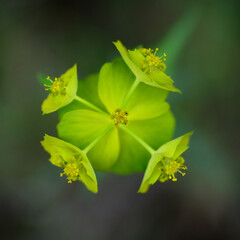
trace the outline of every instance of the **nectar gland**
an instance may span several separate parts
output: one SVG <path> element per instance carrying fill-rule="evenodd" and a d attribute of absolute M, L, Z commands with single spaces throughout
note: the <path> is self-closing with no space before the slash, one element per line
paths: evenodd
<path fill-rule="evenodd" d="M 145 73 L 149 73 L 153 72 L 157 69 L 158 69 L 163 72 L 166 70 L 166 66 L 165 62 L 166 60 L 166 56 L 165 52 L 161 57 L 156 56 L 156 54 L 158 50 L 158 48 L 156 48 L 154 53 L 153 54 L 153 49 L 149 49 L 143 48 L 139 50 L 140 52 L 145 58 L 141 63 L 142 63 L 142 69 Z"/>
<path fill-rule="evenodd" d="M 129 114 L 128 113 L 128 112 L 123 110 L 119 108 L 117 108 L 113 114 L 112 114 L 110 118 L 113 119 L 115 126 L 119 127 L 122 124 L 127 126 L 129 123 L 128 119 L 127 118 Z"/>
<path fill-rule="evenodd" d="M 61 96 L 66 95 L 66 84 L 63 80 L 62 78 L 54 78 L 54 82 L 49 76 L 45 79 L 48 80 L 48 84 L 44 84 L 45 88 L 46 86 L 45 90 L 49 91 L 50 90 L 54 96 Z"/>
<path fill-rule="evenodd" d="M 164 182 L 170 179 L 173 181 L 177 181 L 177 179 L 175 176 L 175 175 L 178 171 L 183 176 L 186 174 L 180 170 L 185 170 L 188 168 L 184 165 L 184 161 L 183 157 L 180 157 L 175 160 L 169 159 L 165 157 L 162 160 L 162 162 L 163 166 L 158 168 L 161 171 L 159 180 L 162 182 Z"/>

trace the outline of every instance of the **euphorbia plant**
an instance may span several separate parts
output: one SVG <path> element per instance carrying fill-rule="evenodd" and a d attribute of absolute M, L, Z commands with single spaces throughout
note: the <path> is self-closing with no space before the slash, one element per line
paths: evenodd
<path fill-rule="evenodd" d="M 163 72 L 166 68 L 165 61 L 166 53 L 161 57 L 157 57 L 157 51 L 143 48 L 130 51 L 125 49 L 119 40 L 115 44 L 121 54 L 122 58 L 118 58 L 109 63 L 104 64 L 99 73 L 93 74 L 75 84 L 71 82 L 76 82 L 77 74 L 75 66 L 66 73 L 69 78 L 65 81 L 65 75 L 48 84 L 46 89 L 51 91 L 50 95 L 52 100 L 47 102 L 49 111 L 44 107 L 46 99 L 42 107 L 45 114 L 59 109 L 60 122 L 57 126 L 59 139 L 47 135 L 42 142 L 43 147 L 51 154 L 51 162 L 55 165 L 64 169 L 62 175 L 66 175 L 68 182 L 80 180 L 93 192 L 97 192 L 96 178 L 93 170 L 123 174 L 129 174 L 146 170 L 139 192 L 143 193 L 147 191 L 149 186 L 158 180 L 163 182 L 169 179 L 176 181 L 176 173 L 185 174 L 180 170 L 185 170 L 184 160 L 180 155 L 186 150 L 191 133 L 171 141 L 175 126 L 175 119 L 166 100 L 169 91 L 181 92 L 173 86 L 173 80 Z M 57 101 L 62 103 L 56 106 Z"/>

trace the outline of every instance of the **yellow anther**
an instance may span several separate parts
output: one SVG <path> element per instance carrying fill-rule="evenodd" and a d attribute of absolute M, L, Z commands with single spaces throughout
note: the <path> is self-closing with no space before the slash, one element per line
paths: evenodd
<path fill-rule="evenodd" d="M 129 114 L 128 113 L 128 112 L 121 109 L 117 108 L 113 114 L 111 116 L 111 120 L 112 118 L 114 122 L 117 127 L 122 124 L 127 125 L 129 124 L 129 122 L 127 118 Z"/>

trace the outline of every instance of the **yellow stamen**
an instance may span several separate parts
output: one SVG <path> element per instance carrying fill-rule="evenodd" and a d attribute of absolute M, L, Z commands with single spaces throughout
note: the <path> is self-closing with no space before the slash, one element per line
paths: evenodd
<path fill-rule="evenodd" d="M 162 183 L 163 182 L 169 179 L 170 179 L 173 181 L 177 181 L 177 179 L 175 176 L 176 173 L 178 172 L 183 176 L 186 174 L 180 170 L 186 170 L 187 168 L 184 164 L 184 159 L 181 157 L 177 158 L 179 159 L 174 160 L 164 157 L 163 156 L 162 162 L 161 173 L 159 179 Z"/>
<path fill-rule="evenodd" d="M 74 181 L 78 179 L 80 170 L 78 164 L 76 163 L 67 163 L 65 167 L 64 168 L 64 172 L 60 174 L 61 178 L 65 173 L 66 177 L 67 175 L 68 183 L 72 183 L 72 181 Z"/>
<path fill-rule="evenodd" d="M 112 118 L 114 122 L 117 127 L 121 125 L 122 124 L 126 125 L 126 127 L 129 123 L 128 119 L 127 118 L 129 114 L 128 113 L 128 112 L 123 110 L 119 108 L 118 107 L 112 115 L 111 116 L 111 120 Z"/>
<path fill-rule="evenodd" d="M 61 96 L 66 95 L 66 84 L 63 80 L 62 78 L 54 78 L 54 82 L 49 76 L 45 79 L 49 81 L 49 84 L 44 84 L 45 88 L 46 86 L 45 90 L 49 91 L 50 90 L 54 96 Z"/>
<path fill-rule="evenodd" d="M 164 72 L 166 69 L 166 64 L 164 63 L 166 59 L 166 55 L 165 53 L 160 57 L 156 56 L 156 54 L 159 49 L 157 48 L 156 48 L 154 53 L 153 54 L 153 50 L 149 48 L 150 49 L 141 48 L 140 51 L 145 58 L 141 63 L 142 63 L 142 69 L 146 74 L 153 72 L 157 69 Z"/>

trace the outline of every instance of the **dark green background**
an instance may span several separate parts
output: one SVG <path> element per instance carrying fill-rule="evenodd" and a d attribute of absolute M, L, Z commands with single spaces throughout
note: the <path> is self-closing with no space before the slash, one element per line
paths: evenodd
<path fill-rule="evenodd" d="M 0 239 L 81 239 L 85 240 L 140 239 L 202 239 L 240 239 L 239 182 L 240 153 L 239 68 L 239 8 L 238 1 L 158 1 L 154 0 L 88 1 L 0 0 L 0 152 L 1 156 L 0 175 Z M 39 72 L 58 76 L 74 64 L 78 64 L 79 77 L 84 77 L 93 72 L 97 72 L 106 61 L 111 61 L 118 53 L 111 42 L 120 39 L 129 49 L 141 44 L 147 47 L 165 46 L 162 51 L 167 51 L 169 64 L 168 72 L 175 81 L 175 85 L 183 91 L 182 95 L 171 92 L 169 99 L 177 119 L 176 137 L 190 130 L 195 131 L 190 143 L 191 147 L 185 154 L 187 164 L 189 168 L 187 175 L 176 183 L 171 182 L 155 184 L 146 195 L 135 194 L 144 174 L 125 176 L 98 174 L 99 184 L 99 194 L 94 195 L 86 190 L 81 183 L 68 184 L 65 180 L 59 177 L 59 170 L 48 162 L 48 154 L 44 152 L 39 143 L 45 133 L 56 136 L 56 125 L 58 118 L 56 113 L 45 116 L 41 115 L 40 105 L 47 94 L 37 81 L 36 77 Z M 181 29 L 169 39 L 169 31 L 180 25 Z"/>

